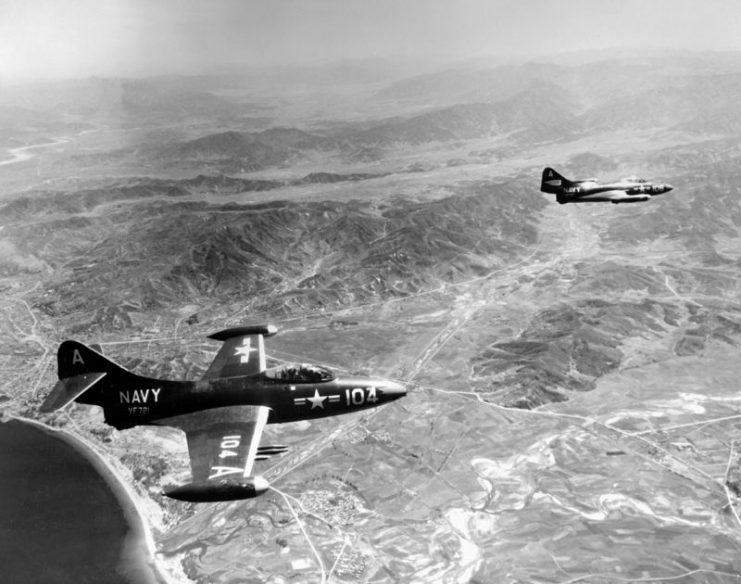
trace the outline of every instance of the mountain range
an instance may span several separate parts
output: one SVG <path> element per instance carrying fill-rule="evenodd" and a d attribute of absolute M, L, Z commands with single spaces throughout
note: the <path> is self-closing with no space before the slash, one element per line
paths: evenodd
<path fill-rule="evenodd" d="M 97 79 L 13 88 L 0 94 L 0 119 L 9 153 L 0 200 L 0 357 L 10 374 L 0 396 L 8 410 L 87 437 L 118 468 L 156 527 L 157 557 L 185 580 L 226 583 L 272 581 L 279 573 L 296 582 L 341 581 L 615 581 L 731 582 L 739 572 L 737 418 L 741 307 L 738 296 L 741 278 L 740 55 L 653 51 L 644 53 L 571 55 L 530 63 L 460 63 L 433 70 L 375 62 L 352 66 L 137 80 Z M 66 337 L 100 345 L 106 354 L 144 375 L 197 379 L 219 349 L 207 336 L 226 327 L 270 321 L 281 329 L 266 345 L 270 365 L 300 359 L 324 364 L 338 371 L 387 376 L 407 384 L 408 396 L 374 413 L 266 429 L 266 440 L 291 447 L 287 455 L 256 467 L 277 488 L 256 501 L 193 507 L 163 498 L 161 489 L 189 479 L 185 439 L 174 429 L 144 428 L 114 433 L 94 409 L 78 406 L 42 417 L 36 408 L 56 379 L 55 348 Z M 558 168 L 569 177 L 610 179 L 636 174 L 673 184 L 673 192 L 637 205 L 561 205 L 538 190 L 544 166 Z"/>

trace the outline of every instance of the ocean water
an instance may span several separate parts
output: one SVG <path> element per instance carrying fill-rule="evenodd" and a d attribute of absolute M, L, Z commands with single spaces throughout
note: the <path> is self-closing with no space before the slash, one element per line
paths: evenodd
<path fill-rule="evenodd" d="M 3 582 L 43 584 L 84 583 L 137 584 L 160 581 L 140 552 L 132 551 L 142 547 L 136 543 L 138 526 L 134 525 L 111 487 L 86 456 L 66 441 L 32 425 L 15 420 L 0 424 L 0 563 Z"/>

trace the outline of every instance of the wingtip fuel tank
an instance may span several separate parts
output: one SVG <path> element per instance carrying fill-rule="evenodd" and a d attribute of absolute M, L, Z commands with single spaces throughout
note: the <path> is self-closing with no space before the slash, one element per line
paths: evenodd
<path fill-rule="evenodd" d="M 171 498 L 188 502 L 213 502 L 239 500 L 254 498 L 269 490 L 269 482 L 261 476 L 253 476 L 237 480 L 232 479 L 216 481 L 212 480 L 193 482 L 165 490 L 164 494 Z"/>
<path fill-rule="evenodd" d="M 603 183 L 593 178 L 588 179 L 570 180 L 550 167 L 545 167 L 542 174 L 540 191 L 546 193 L 556 195 L 556 199 L 559 204 L 597 202 L 609 202 L 614 204 L 644 202 L 655 196 L 670 192 L 674 188 L 666 183 L 652 183 L 635 176 L 628 177 L 613 182 Z"/>

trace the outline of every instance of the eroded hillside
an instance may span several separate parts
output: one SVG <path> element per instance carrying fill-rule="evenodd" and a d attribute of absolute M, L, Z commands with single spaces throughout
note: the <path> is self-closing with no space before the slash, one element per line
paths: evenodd
<path fill-rule="evenodd" d="M 94 440 L 153 511 L 159 555 L 199 582 L 269 581 L 278 573 L 304 583 L 326 578 L 351 582 L 554 580 L 560 581 L 664 578 L 724 582 L 739 572 L 737 356 L 741 335 L 741 232 L 738 161 L 738 62 L 672 56 L 574 65 L 534 63 L 416 75 L 378 87 L 378 77 L 351 94 L 322 92 L 326 76 L 302 80 L 327 101 L 281 97 L 277 76 L 235 100 L 240 85 L 215 78 L 88 82 L 27 100 L 22 112 L 1 101 L 6 127 L 22 126 L 12 147 L 0 203 L 1 366 L 11 373 L 0 391 L 6 413 L 30 416 Z M 36 408 L 55 380 L 55 345 L 66 337 L 102 344 L 103 352 L 143 375 L 196 379 L 202 374 L 219 346 L 204 337 L 227 326 L 273 321 L 282 331 L 267 344 L 270 364 L 297 359 L 325 364 L 341 372 L 373 373 L 406 382 L 411 391 L 405 399 L 371 413 L 267 429 L 266 439 L 290 446 L 289 455 L 259 465 L 276 490 L 255 501 L 193 507 L 163 498 L 162 487 L 189 480 L 187 448 L 180 432 L 157 427 L 114 432 L 96 409 L 78 405 L 41 417 Z M 560 205 L 537 191 L 541 171 L 548 164 L 572 176 L 608 179 L 638 173 L 674 184 L 674 192 L 640 205 Z M 31 130 L 27 123 L 33 109 L 46 112 Z"/>

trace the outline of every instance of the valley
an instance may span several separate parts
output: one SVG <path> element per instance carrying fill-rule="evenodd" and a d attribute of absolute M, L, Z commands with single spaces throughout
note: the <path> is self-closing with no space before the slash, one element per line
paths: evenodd
<path fill-rule="evenodd" d="M 0 359 L 3 417 L 30 417 L 93 441 L 132 489 L 148 517 L 158 555 L 173 581 L 214 582 L 736 582 L 741 571 L 739 372 L 741 333 L 741 213 L 737 102 L 741 62 L 716 63 L 712 54 L 684 60 L 675 54 L 634 62 L 628 58 L 578 66 L 535 63 L 428 73 L 379 84 L 377 74 L 353 85 L 351 101 L 340 85 L 322 89 L 317 75 L 315 102 L 262 78 L 228 86 L 223 79 L 91 80 L 58 97 L 53 110 L 36 92 L 37 127 L 21 146 L 3 142 L 12 151 L 39 144 L 6 161 L 0 195 Z M 267 342 L 269 365 L 290 359 L 321 363 L 341 372 L 376 374 L 408 383 L 409 396 L 381 409 L 339 418 L 267 428 L 265 440 L 290 445 L 289 453 L 257 467 L 275 489 L 253 501 L 194 506 L 164 498 L 161 488 L 189 479 L 186 443 L 179 431 L 163 428 L 110 429 L 96 408 L 74 405 L 56 414 L 38 415 L 37 408 L 56 379 L 56 345 L 67 337 L 101 345 L 105 354 L 142 375 L 198 379 L 219 347 L 206 336 L 229 325 L 274 322 L 281 333 Z M 575 177 L 639 174 L 674 184 L 674 192 L 638 205 L 560 205 L 538 191 L 541 170 L 547 164 Z M 715 65 L 713 92 L 704 82 L 709 61 Z M 636 82 L 628 93 L 614 91 L 628 77 Z"/>

